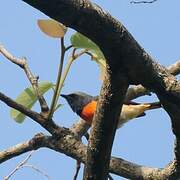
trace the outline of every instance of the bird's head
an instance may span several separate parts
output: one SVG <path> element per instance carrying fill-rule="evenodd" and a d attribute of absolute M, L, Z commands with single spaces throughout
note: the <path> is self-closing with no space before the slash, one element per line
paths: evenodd
<path fill-rule="evenodd" d="M 63 94 L 60 95 L 64 98 L 65 98 L 72 109 L 72 110 L 78 114 L 80 114 L 84 106 L 86 105 L 94 99 L 94 97 L 85 93 L 81 92 L 75 92 L 67 95 Z"/>

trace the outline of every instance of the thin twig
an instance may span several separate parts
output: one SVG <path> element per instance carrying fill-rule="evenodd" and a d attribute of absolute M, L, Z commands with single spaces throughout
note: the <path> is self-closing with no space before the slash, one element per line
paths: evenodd
<path fill-rule="evenodd" d="M 44 98 L 39 92 L 38 87 L 38 76 L 34 76 L 29 67 L 27 61 L 25 57 L 21 58 L 17 58 L 10 53 L 6 48 L 1 45 L 0 46 L 0 52 L 5 58 L 6 56 L 6 59 L 22 68 L 24 71 L 33 88 L 38 99 L 41 107 L 41 111 L 45 113 L 46 112 L 49 110 L 48 106 L 45 99 Z"/>
<path fill-rule="evenodd" d="M 26 164 L 20 167 L 22 168 L 27 167 L 32 169 L 46 177 L 48 180 L 51 180 L 50 176 L 43 171 L 38 168 L 37 167 L 33 165 Z"/>
<path fill-rule="evenodd" d="M 77 160 L 76 163 L 76 172 L 73 178 L 73 180 L 77 180 L 78 174 L 81 167 L 81 162 Z"/>
<path fill-rule="evenodd" d="M 66 47 L 65 50 L 66 51 L 73 47 L 73 45 L 70 45 Z"/>
<path fill-rule="evenodd" d="M 20 162 L 10 174 L 5 177 L 4 176 L 4 180 L 6 180 L 10 179 L 10 177 L 16 173 L 23 165 L 27 163 L 27 162 L 31 157 L 34 152 L 34 151 L 35 150 L 31 151 L 29 155 L 21 162 Z"/>
<path fill-rule="evenodd" d="M 148 4 L 156 2 L 158 0 L 153 0 L 151 1 L 132 1 L 129 3 L 138 4 L 142 4 L 142 3 L 146 4 L 150 3 Z"/>
<path fill-rule="evenodd" d="M 82 55 L 86 53 L 86 50 L 83 50 L 76 54 L 75 53 L 76 49 L 74 49 L 72 53 L 71 57 L 70 57 L 66 67 L 65 66 L 64 75 L 63 73 L 62 78 L 60 84 L 60 90 L 61 90 L 64 84 L 66 78 L 71 66 L 74 61 L 75 60 L 81 56 Z"/>

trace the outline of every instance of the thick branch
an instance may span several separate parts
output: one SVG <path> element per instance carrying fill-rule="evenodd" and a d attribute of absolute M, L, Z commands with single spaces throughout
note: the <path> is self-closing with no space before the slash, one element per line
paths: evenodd
<path fill-rule="evenodd" d="M 180 137 L 180 84 L 165 68 L 154 61 L 134 39 L 124 26 L 113 18 L 106 12 L 96 5 L 87 0 L 49 0 L 44 1 L 40 0 L 23 0 L 51 17 L 61 22 L 67 26 L 69 26 L 84 34 L 96 43 L 100 47 L 104 54 L 110 71 L 108 72 L 111 79 L 117 75 L 116 82 L 121 81 L 121 77 L 118 76 L 118 71 L 125 75 L 131 84 L 141 84 L 148 89 L 156 93 L 160 99 L 165 109 L 169 114 L 171 118 L 173 127 L 173 131 L 177 137 Z M 113 82 L 112 87 L 113 90 L 112 99 L 110 98 L 109 94 L 102 94 L 100 98 L 101 105 L 98 106 L 97 113 L 95 116 L 95 121 L 99 117 L 101 112 L 103 112 L 100 118 L 101 120 L 106 119 L 105 115 L 109 114 L 107 108 L 110 102 L 111 106 L 115 101 L 113 100 L 114 95 L 118 94 L 119 89 L 116 89 Z M 113 116 L 115 119 L 118 110 L 116 109 Z M 121 105 L 122 102 L 118 102 L 117 105 Z M 104 113 L 103 110 L 98 108 L 104 108 Z M 105 131 L 104 127 L 101 131 Z M 107 167 L 105 164 L 105 170 Z M 110 132 L 112 132 L 112 128 Z"/>
<path fill-rule="evenodd" d="M 73 125 L 70 129 L 76 136 L 80 138 L 85 135 L 90 127 L 90 125 L 85 122 L 85 121 L 81 119 L 74 124 Z"/>
<path fill-rule="evenodd" d="M 55 135 L 60 134 L 60 133 L 62 129 L 51 120 L 49 120 L 45 119 L 42 115 L 36 112 L 31 110 L 20 104 L 19 104 L 13 100 L 2 93 L 0 91 L 0 100 L 6 104 L 10 107 L 15 109 L 21 112 L 32 119 L 43 127 L 53 135 Z"/>
<path fill-rule="evenodd" d="M 42 135 L 43 134 L 39 134 L 35 136 L 31 140 L 21 143 L 11 147 L 8 149 L 0 152 L 0 164 L 10 159 L 27 152 L 37 149 L 41 147 L 43 147 L 43 143 L 44 139 L 48 138 L 48 135 L 47 137 Z"/>
<path fill-rule="evenodd" d="M 68 156 L 84 163 L 85 162 L 86 150 L 86 146 L 82 144 L 82 142 L 76 138 L 75 138 L 73 134 L 69 133 L 67 133 L 65 129 L 65 131 L 61 133 L 64 135 L 57 139 L 50 136 L 44 136 L 43 134 L 39 134 L 30 140 L 12 147 L 4 151 L 0 151 L 0 163 L 4 162 L 10 159 L 26 152 L 38 149 L 43 147 L 47 147 L 58 152 L 66 154 Z M 129 179 L 135 179 L 139 180 L 140 179 L 151 180 L 156 179 L 158 180 L 167 179 L 174 170 L 175 168 L 175 163 L 173 162 L 163 169 L 153 168 L 141 166 L 130 162 L 123 159 L 119 158 L 112 157 L 110 163 L 109 172 L 125 177 Z"/>
<path fill-rule="evenodd" d="M 107 73 L 103 84 L 100 97 L 98 104 L 97 111 L 96 111 L 92 125 L 92 129 L 90 135 L 89 142 L 87 150 L 87 159 L 85 167 L 84 179 L 89 179 L 95 180 L 106 179 L 108 174 L 110 156 L 111 154 L 111 150 L 114 138 L 120 111 L 119 110 L 122 106 L 128 85 L 127 80 L 122 73 L 116 75 L 115 77 L 110 75 L 112 73 Z M 117 83 L 117 77 L 120 76 L 122 80 Z"/>
<path fill-rule="evenodd" d="M 168 70 L 172 75 L 176 75 L 180 74 L 180 60 L 177 61 L 177 62 L 173 64 L 168 67 Z"/>
<path fill-rule="evenodd" d="M 141 85 L 136 85 L 138 86 L 130 87 L 128 90 L 126 95 L 126 99 L 127 101 L 130 100 L 137 98 L 141 96 L 147 95 L 151 95 L 150 91 L 145 88 Z M 167 68 L 169 72 L 173 75 L 177 75 L 180 74 L 180 61 L 177 61 L 177 62 L 171 65 Z"/>
<path fill-rule="evenodd" d="M 126 30 L 124 26 L 113 18 L 106 12 L 96 5 L 87 0 L 59 0 L 47 1 L 35 0 L 37 1 L 29 0 L 23 0 L 31 5 L 36 8 L 40 10 L 49 16 L 63 23 L 67 26 L 69 26 L 84 34 L 98 44 L 107 59 L 107 63 L 112 71 L 112 73 L 116 73 L 117 71 L 122 70 L 125 72 L 132 84 L 141 84 L 145 87 L 151 90 L 163 98 L 173 103 L 178 105 L 180 108 L 180 92 L 179 94 L 180 84 L 176 80 L 166 69 L 155 62 L 153 60 L 141 47 L 134 39 L 130 33 Z"/>

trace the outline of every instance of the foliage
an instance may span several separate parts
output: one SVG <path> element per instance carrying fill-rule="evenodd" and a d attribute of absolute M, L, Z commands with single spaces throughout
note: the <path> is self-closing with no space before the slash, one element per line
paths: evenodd
<path fill-rule="evenodd" d="M 66 49 L 61 47 L 62 49 L 61 56 L 64 60 L 64 55 L 67 50 L 72 47 L 74 48 L 73 52 L 77 49 L 83 49 L 85 53 L 89 54 L 90 55 L 92 60 L 96 62 L 100 68 L 100 75 L 101 79 L 103 79 L 106 65 L 105 59 L 103 54 L 98 46 L 93 42 L 89 39 L 83 35 L 77 32 L 71 36 L 70 41 L 71 45 Z M 55 38 L 61 38 L 62 41 L 61 46 L 65 45 L 64 44 L 64 39 L 63 39 L 68 29 L 62 24 L 54 20 L 50 19 L 42 19 L 37 21 L 39 27 L 41 31 L 50 37 Z M 28 87 L 16 98 L 16 102 L 30 109 L 32 108 L 37 101 L 38 100 L 37 95 L 32 87 Z M 59 97 L 60 92 L 63 86 L 66 76 L 68 72 L 64 72 L 65 75 L 62 78 L 61 73 L 57 79 L 55 90 L 52 101 L 51 105 L 51 114 L 52 114 L 62 105 L 58 104 L 57 106 L 57 101 Z M 38 90 L 40 95 L 42 95 L 48 91 L 52 88 L 53 88 L 53 83 L 51 82 L 40 82 L 38 86 Z M 12 108 L 10 113 L 12 118 L 18 123 L 22 123 L 26 117 L 24 114 Z M 70 67 L 65 70 L 69 71 L 71 65 L 73 61 L 73 60 L 77 58 L 75 57 L 69 65 L 66 65 Z M 62 67 L 64 62 L 60 62 L 60 67 Z M 81 55 L 85 54 L 83 53 L 84 54 L 79 54 Z M 55 91 L 57 90 L 58 92 Z"/>

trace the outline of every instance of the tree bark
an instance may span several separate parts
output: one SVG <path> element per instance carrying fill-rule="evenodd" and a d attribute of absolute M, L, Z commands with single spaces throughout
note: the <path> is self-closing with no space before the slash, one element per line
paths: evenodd
<path fill-rule="evenodd" d="M 112 17 L 111 15 L 96 5 L 87 0 L 48 0 L 44 1 L 40 0 L 22 0 L 25 2 L 38 9 L 52 18 L 82 33 L 95 42 L 101 49 L 107 61 L 108 70 L 107 73 L 108 80 L 114 80 L 109 82 L 108 86 L 112 86 L 107 92 L 102 88 L 96 115 L 95 114 L 93 127 L 96 125 L 96 131 L 105 132 L 109 122 L 105 116 L 110 117 L 112 111 L 114 113 L 113 118 L 113 124 L 108 129 L 109 133 L 107 137 L 109 141 L 108 142 L 111 148 L 115 131 L 114 127 L 115 127 L 119 110 L 117 107 L 121 107 L 122 105 L 125 92 L 129 84 L 141 84 L 146 88 L 156 93 L 162 103 L 164 108 L 168 113 L 171 118 L 173 131 L 177 138 L 177 142 L 179 142 L 180 134 L 180 84 L 173 75 L 170 74 L 168 70 L 153 60 L 136 41 L 123 25 Z M 96 148 L 98 147 L 96 155 L 93 157 L 101 157 L 102 152 L 100 146 L 98 146 L 104 142 L 103 134 L 94 136 L 95 130 L 94 127 L 92 133 L 91 137 L 97 138 L 92 141 L 98 141 Z M 106 178 L 108 163 L 110 155 L 110 151 L 108 148 L 105 154 L 103 153 L 104 158 L 108 158 L 100 165 L 101 172 L 100 173 L 105 175 L 103 178 L 101 174 L 101 179 Z M 171 178 L 175 177 L 179 177 L 179 156 L 176 154 L 175 165 L 176 163 L 175 170 L 170 176 Z M 91 156 L 95 152 L 89 151 Z M 91 140 L 88 149 L 90 150 Z M 113 105 L 115 105 L 115 109 L 113 110 Z M 124 78 L 125 82 L 121 80 Z M 117 94 L 119 96 L 116 100 Z M 119 86 L 123 83 L 122 87 Z"/>

